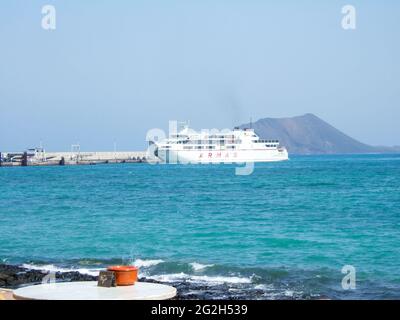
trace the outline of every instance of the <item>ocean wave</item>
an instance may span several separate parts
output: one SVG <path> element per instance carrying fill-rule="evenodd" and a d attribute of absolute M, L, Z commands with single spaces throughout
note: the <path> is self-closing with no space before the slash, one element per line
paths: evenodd
<path fill-rule="evenodd" d="M 200 271 L 205 269 L 209 267 L 213 267 L 215 265 L 213 264 L 203 264 L 195 262 L 189 264 L 195 272 L 196 271 Z"/>
<path fill-rule="evenodd" d="M 252 277 L 228 276 L 222 276 L 193 275 L 182 272 L 178 273 L 161 274 L 151 275 L 139 271 L 139 276 L 145 276 L 146 278 L 162 282 L 172 282 L 185 281 L 195 283 L 202 283 L 210 285 L 217 285 L 226 283 L 229 284 L 252 284 Z M 38 264 L 27 263 L 20 265 L 24 268 L 31 270 L 37 270 L 45 272 L 78 272 L 85 275 L 98 276 L 100 270 L 105 270 L 105 268 L 85 268 L 73 267 L 69 268 L 65 267 L 57 266 L 53 264 Z M 136 259 L 133 264 L 140 268 L 144 268 L 156 265 L 165 262 L 162 260 L 146 260 Z M 213 265 L 196 264 L 192 266 L 194 270 L 202 270 Z"/>
<path fill-rule="evenodd" d="M 21 265 L 24 268 L 32 270 L 37 270 L 47 272 L 78 272 L 85 275 L 95 276 L 99 276 L 99 271 L 106 270 L 106 266 L 102 267 L 97 267 L 93 268 L 87 267 L 88 268 L 74 267 L 65 267 L 52 264 L 43 264 L 25 263 Z M 139 276 L 143 276 L 147 273 L 142 273 L 140 269 L 145 269 L 159 264 L 165 262 L 162 260 L 147 260 L 137 259 L 131 264 L 139 268 Z"/>
<path fill-rule="evenodd" d="M 164 262 L 165 261 L 160 259 L 148 260 L 136 259 L 133 263 L 133 265 L 139 268 L 146 268 L 157 265 Z"/>
<path fill-rule="evenodd" d="M 274 286 L 271 284 L 258 284 L 254 286 L 254 289 L 259 290 L 266 291 L 270 291 L 274 289 Z"/>
<path fill-rule="evenodd" d="M 37 270 L 47 272 L 80 272 L 78 273 L 94 276 L 98 276 L 99 272 L 100 271 L 105 269 L 101 268 L 92 268 L 94 269 L 88 268 L 68 268 L 56 266 L 52 264 L 40 265 L 26 263 L 21 265 L 23 266 L 21 267 L 31 270 Z"/>
<path fill-rule="evenodd" d="M 181 272 L 181 273 L 155 275 L 147 276 L 147 278 L 162 282 L 171 282 L 184 281 L 200 283 L 205 283 L 211 285 L 216 284 L 216 285 L 225 283 L 238 284 L 248 284 L 252 283 L 251 277 L 226 276 L 210 276 L 202 275 L 204 276 L 195 275 L 191 275 Z"/>

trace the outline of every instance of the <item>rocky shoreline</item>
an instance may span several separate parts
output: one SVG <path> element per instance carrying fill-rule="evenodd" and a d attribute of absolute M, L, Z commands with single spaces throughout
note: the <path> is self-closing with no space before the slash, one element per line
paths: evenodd
<path fill-rule="evenodd" d="M 143 277 L 138 280 L 140 281 L 166 284 L 174 286 L 177 290 L 177 295 L 174 299 L 180 300 L 191 299 L 228 299 L 232 300 L 241 299 L 265 299 L 265 291 L 247 287 L 243 287 L 239 285 L 235 287 L 226 284 L 210 285 L 198 283 L 194 283 L 189 281 L 169 282 L 161 282 Z M 46 271 L 28 269 L 23 267 L 14 265 L 0 264 L 0 288 L 11 289 L 15 289 L 22 286 L 29 285 L 40 284 L 45 276 L 50 273 Z M 76 271 L 69 272 L 55 272 L 56 281 L 64 282 L 77 281 L 97 281 L 97 277 L 80 273 Z"/>
<path fill-rule="evenodd" d="M 46 271 L 36 270 L 32 270 L 24 268 L 19 266 L 3 264 L 0 264 L 0 288 L 13 289 L 29 284 L 38 284 L 42 283 L 43 278 L 49 273 Z M 82 274 L 78 272 L 56 272 L 56 281 L 92 281 L 97 280 L 97 278 L 89 275 Z"/>

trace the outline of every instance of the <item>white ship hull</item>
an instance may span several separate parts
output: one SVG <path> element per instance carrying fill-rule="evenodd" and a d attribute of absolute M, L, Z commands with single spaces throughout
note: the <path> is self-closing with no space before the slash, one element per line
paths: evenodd
<path fill-rule="evenodd" d="M 158 156 L 163 162 L 170 163 L 189 163 L 193 164 L 200 163 L 198 164 L 221 163 L 232 163 L 255 162 L 275 162 L 288 160 L 288 154 L 286 149 L 272 149 L 270 150 L 240 150 L 234 151 L 220 150 L 206 150 L 202 151 L 188 150 L 161 150 L 158 152 Z"/>
<path fill-rule="evenodd" d="M 201 131 L 200 133 L 190 130 L 187 126 L 182 130 L 169 136 L 170 137 L 159 142 L 153 142 L 149 145 L 156 147 L 152 148 L 155 156 L 165 163 L 174 163 L 193 164 L 202 163 L 206 164 L 215 163 L 246 163 L 283 161 L 288 160 L 288 153 L 286 149 L 280 145 L 278 140 L 265 140 L 259 138 L 253 129 L 243 129 L 235 128 L 232 132 L 231 130 L 216 132 Z"/>

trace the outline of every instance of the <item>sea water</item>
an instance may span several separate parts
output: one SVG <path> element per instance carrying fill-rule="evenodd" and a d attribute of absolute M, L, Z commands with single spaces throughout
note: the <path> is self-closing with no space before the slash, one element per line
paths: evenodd
<path fill-rule="evenodd" d="M 89 166 L 21 167 L 0 168 L 0 261 L 51 270 L 78 270 L 82 272 L 96 274 L 98 270 L 110 264 L 127 263 L 139 265 L 141 275 L 161 281 L 188 281 L 210 286 L 223 284 L 229 290 L 258 290 L 266 298 L 329 298 L 336 299 L 359 298 L 400 298 L 400 155 L 339 155 L 335 156 L 292 156 L 288 162 L 256 164 L 252 175 L 235 176 L 235 165 L 186 165 L 112 164 Z M 353 266 L 355 271 L 355 289 L 342 287 L 342 268 L 347 265 Z"/>

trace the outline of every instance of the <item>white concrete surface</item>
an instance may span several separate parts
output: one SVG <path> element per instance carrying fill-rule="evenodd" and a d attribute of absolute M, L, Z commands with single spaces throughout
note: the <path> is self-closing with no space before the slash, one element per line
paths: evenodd
<path fill-rule="evenodd" d="M 36 285 L 21 288 L 12 292 L 15 299 L 44 300 L 163 300 L 173 298 L 177 292 L 175 287 L 160 284 L 141 282 L 137 282 L 132 286 L 121 286 L 108 288 L 98 287 L 96 281 L 88 281 L 84 282 L 73 282 L 55 283 Z"/>
<path fill-rule="evenodd" d="M 45 157 L 49 160 L 55 160 L 59 161 L 63 156 L 66 161 L 76 160 L 83 161 L 95 161 L 118 160 L 130 160 L 146 157 L 146 152 L 126 151 L 119 151 L 115 152 L 46 152 Z"/>

